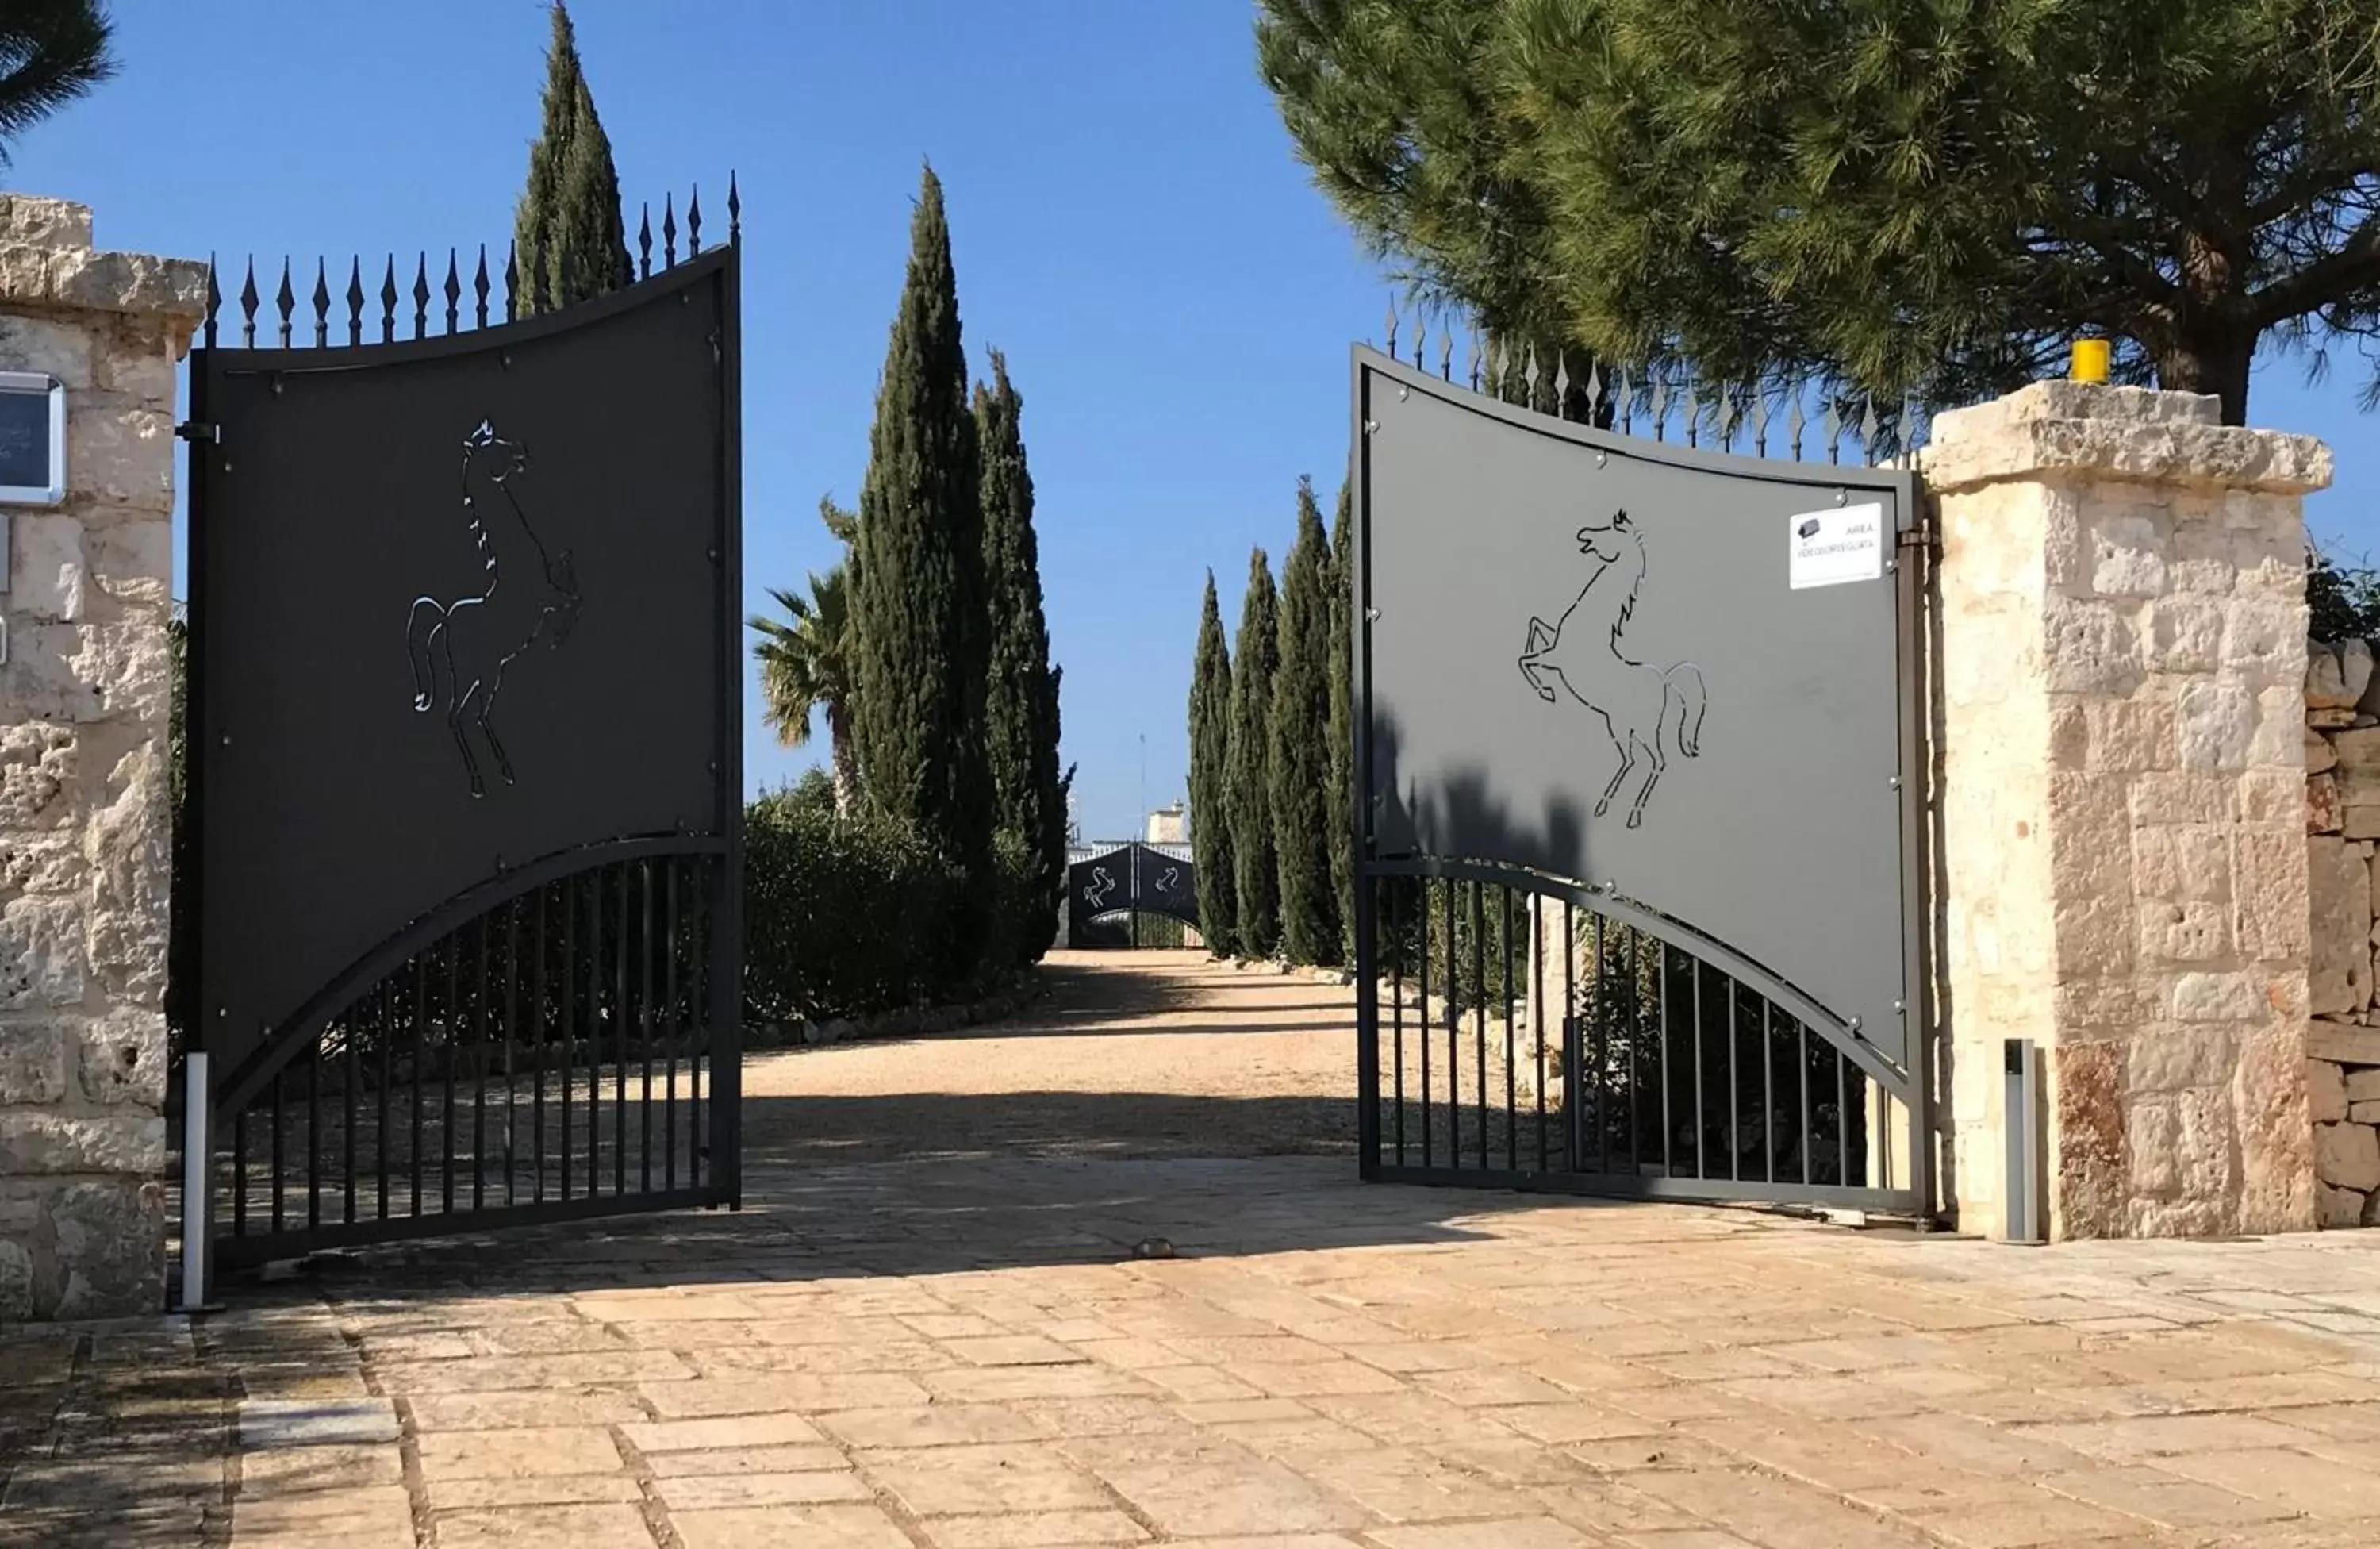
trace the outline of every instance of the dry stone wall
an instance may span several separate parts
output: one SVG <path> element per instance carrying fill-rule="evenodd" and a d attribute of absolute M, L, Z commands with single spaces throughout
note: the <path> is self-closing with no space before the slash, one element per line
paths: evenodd
<path fill-rule="evenodd" d="M 2371 642 L 2311 643 L 2305 689 L 2308 848 L 2313 951 L 2306 1086 L 2314 1133 L 2319 1218 L 2325 1226 L 2380 1226 L 2380 1009 L 2374 1000 L 2375 897 L 2380 892 L 2380 680 Z"/>
<path fill-rule="evenodd" d="M 66 386 L 68 409 L 67 501 L 57 507 L 12 509 L 9 589 L 0 594 L 8 644 L 0 670 L 0 1325 L 30 1318 L 105 1317 L 155 1311 L 162 1304 L 166 1037 L 163 1012 L 168 837 L 165 767 L 175 367 L 202 306 L 203 265 L 93 250 L 89 209 L 53 200 L 0 195 L 0 370 L 49 373 Z"/>

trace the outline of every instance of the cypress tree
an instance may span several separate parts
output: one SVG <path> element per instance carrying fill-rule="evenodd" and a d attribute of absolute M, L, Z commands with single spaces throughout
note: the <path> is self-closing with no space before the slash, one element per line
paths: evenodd
<path fill-rule="evenodd" d="M 1212 570 L 1208 571 L 1189 704 L 1191 759 L 1189 780 L 1194 860 L 1201 928 L 1210 953 L 1231 956 L 1236 940 L 1236 894 L 1229 777 L 1232 704 L 1232 669 Z"/>
<path fill-rule="evenodd" d="M 557 0 L 551 11 L 552 27 L 540 137 L 531 145 L 527 182 L 516 211 L 516 243 L 522 274 L 518 310 L 523 316 L 537 311 L 538 286 L 530 269 L 542 268 L 546 310 L 555 310 L 622 287 L 630 276 L 617 177 L 610 144 L 596 111 L 576 46 L 574 28 L 565 6 Z"/>
<path fill-rule="evenodd" d="M 1330 637 L 1329 543 L 1309 480 L 1301 479 L 1297 497 L 1297 534 L 1284 567 L 1279 609 L 1280 651 L 1270 714 L 1268 774 L 1277 860 L 1283 956 L 1297 963 L 1324 963 L 1337 959 L 1339 930 L 1331 888 L 1329 799 L 1330 763 L 1325 739 L 1330 714 L 1329 661 Z"/>
<path fill-rule="evenodd" d="M 1332 892 L 1338 912 L 1342 960 L 1352 961 L 1354 893 L 1354 794 L 1353 613 L 1354 583 L 1351 484 L 1342 482 L 1332 531 L 1330 576 L 1329 723 L 1326 739 L 1329 780 L 1324 816 L 1329 835 Z"/>
<path fill-rule="evenodd" d="M 997 828 L 1013 835 L 1037 858 L 1035 906 L 1025 921 L 1020 949 L 1026 960 L 1038 960 L 1052 945 L 1065 871 L 1064 796 L 1059 767 L 1059 674 L 1050 665 L 1033 517 L 1033 488 L 1021 433 L 1021 398 L 1008 374 L 1003 355 L 990 351 L 993 381 L 977 387 L 973 409 L 982 465 L 980 488 L 990 631 L 985 689 L 985 743 Z"/>
<path fill-rule="evenodd" d="M 1280 878 L 1274 838 L 1269 768 L 1273 682 L 1279 659 L 1278 598 L 1265 551 L 1259 546 L 1252 551 L 1249 578 L 1233 654 L 1229 785 L 1236 898 L 1235 950 L 1245 957 L 1269 957 L 1280 945 Z"/>
<path fill-rule="evenodd" d="M 860 493 L 852 617 L 856 651 L 855 731 L 864 792 L 881 811 L 912 823 L 929 845 L 964 868 L 974 884 L 965 916 L 953 926 L 953 961 L 973 967 L 992 893 L 992 806 L 984 752 L 984 670 L 988 628 L 978 450 L 941 183 L 928 167 L 912 222 L 913 249 L 880 380 L 868 468 Z"/>

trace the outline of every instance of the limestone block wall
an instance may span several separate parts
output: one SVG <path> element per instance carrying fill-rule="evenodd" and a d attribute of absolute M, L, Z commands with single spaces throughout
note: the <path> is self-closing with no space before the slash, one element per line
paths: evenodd
<path fill-rule="evenodd" d="M 169 832 L 164 762 L 176 363 L 201 311 L 203 265 L 93 250 L 89 209 L 56 201 L 0 194 L 0 370 L 50 373 L 67 393 L 67 500 L 56 508 L 13 508 L 9 590 L 0 592 L 8 648 L 0 671 L 0 1321 L 136 1314 L 162 1307 L 166 1034 L 163 1014 Z"/>
<path fill-rule="evenodd" d="M 2193 1235 L 2301 1229 L 2315 1215 L 2305 1079 L 2309 957 L 2302 835 L 2304 623 L 2302 495 L 2329 482 L 2329 452 L 2312 439 L 2221 424 L 2211 397 L 2046 382 L 1937 420 L 1923 472 L 1937 509 L 1941 986 L 1948 1078 L 1949 1180 L 1961 1229 L 1991 1234 L 2000 1223 L 2002 1039 L 2023 1036 L 2041 1045 L 2045 1067 L 2049 1229 L 2053 1237 Z"/>
<path fill-rule="evenodd" d="M 2380 841 L 2380 692 L 2370 642 L 2352 640 L 2334 644 L 2311 642 L 2304 693 L 2307 830 L 2313 953 L 2306 1073 L 2310 1116 L 2313 1120 L 2320 1221 L 2325 1226 L 2380 1226 L 2380 1008 L 2374 998 L 2375 894 L 2380 894 L 2380 865 L 2375 865 L 2375 841 Z"/>

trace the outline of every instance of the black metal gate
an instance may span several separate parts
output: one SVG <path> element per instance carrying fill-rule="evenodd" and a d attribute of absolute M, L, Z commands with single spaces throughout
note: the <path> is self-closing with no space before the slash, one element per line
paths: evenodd
<path fill-rule="evenodd" d="M 1087 939 L 1087 928 L 1123 916 L 1131 921 L 1126 945 L 1139 945 L 1138 916 L 1144 913 L 1158 914 L 1199 930 L 1194 863 L 1187 846 L 1123 841 L 1102 847 L 1093 846 L 1069 862 L 1068 904 L 1074 945 L 1097 945 Z"/>
<path fill-rule="evenodd" d="M 413 1235 L 738 1200 L 740 774 L 738 247 L 701 248 L 698 206 L 689 206 L 682 262 L 673 213 L 623 289 L 565 309 L 547 306 L 534 252 L 504 263 L 496 318 L 484 251 L 468 286 L 450 252 L 435 332 L 429 262 L 417 261 L 407 332 L 392 260 L 370 319 L 360 264 L 350 266 L 341 320 L 319 264 L 306 318 L 285 265 L 261 348 L 253 270 L 240 288 L 237 347 L 212 311 L 192 360 L 190 790 L 197 976 L 187 1043 L 207 1062 L 212 1262 L 225 1268 Z"/>
<path fill-rule="evenodd" d="M 1925 539 L 1908 471 L 1732 456 L 1739 439 L 1765 453 L 1770 402 L 1755 392 L 1674 396 L 1663 378 L 1587 384 L 1603 429 L 1537 414 L 1366 349 L 1354 360 L 1357 944 L 1362 1165 L 1367 1177 L 1679 1198 L 1791 1201 L 1925 1217 L 1931 1195 L 1930 1035 L 1925 1014 L 1917 650 Z M 1804 423 L 1798 399 L 1778 410 L 1798 458 Z M 1871 457 L 1899 433 L 1869 416 L 1860 436 Z M 1658 441 L 1682 396 L 1681 446 Z M 1830 453 L 1847 427 L 1829 413 Z"/>

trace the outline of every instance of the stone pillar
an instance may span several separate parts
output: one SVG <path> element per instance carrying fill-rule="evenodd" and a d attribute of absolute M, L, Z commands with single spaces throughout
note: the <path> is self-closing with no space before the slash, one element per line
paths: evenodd
<path fill-rule="evenodd" d="M 66 503 L 54 508 L 13 507 L 9 589 L 0 594 L 8 647 L 0 672 L 0 1321 L 134 1315 L 163 1309 L 165 1038 L 164 1013 L 169 829 L 166 760 L 175 365 L 202 311 L 204 265 L 92 250 L 90 210 L 58 201 L 0 195 L 0 370 L 46 372 L 65 384 L 68 407 Z"/>
<path fill-rule="evenodd" d="M 1949 1190 L 1962 1231 L 1997 1233 L 2002 1204 L 2002 1040 L 2030 1037 L 2043 1048 L 2047 1226 L 2053 1238 L 2248 1233 L 2311 1227 L 2315 1179 L 2305 1081 L 2309 954 L 2302 692 L 2306 661 L 2301 495 L 2329 482 L 2329 451 L 2313 439 L 2220 425 L 2213 397 L 2047 382 L 1937 420 L 1924 470 L 1941 526 L 1935 713 L 1941 756 L 1938 831 Z"/>

